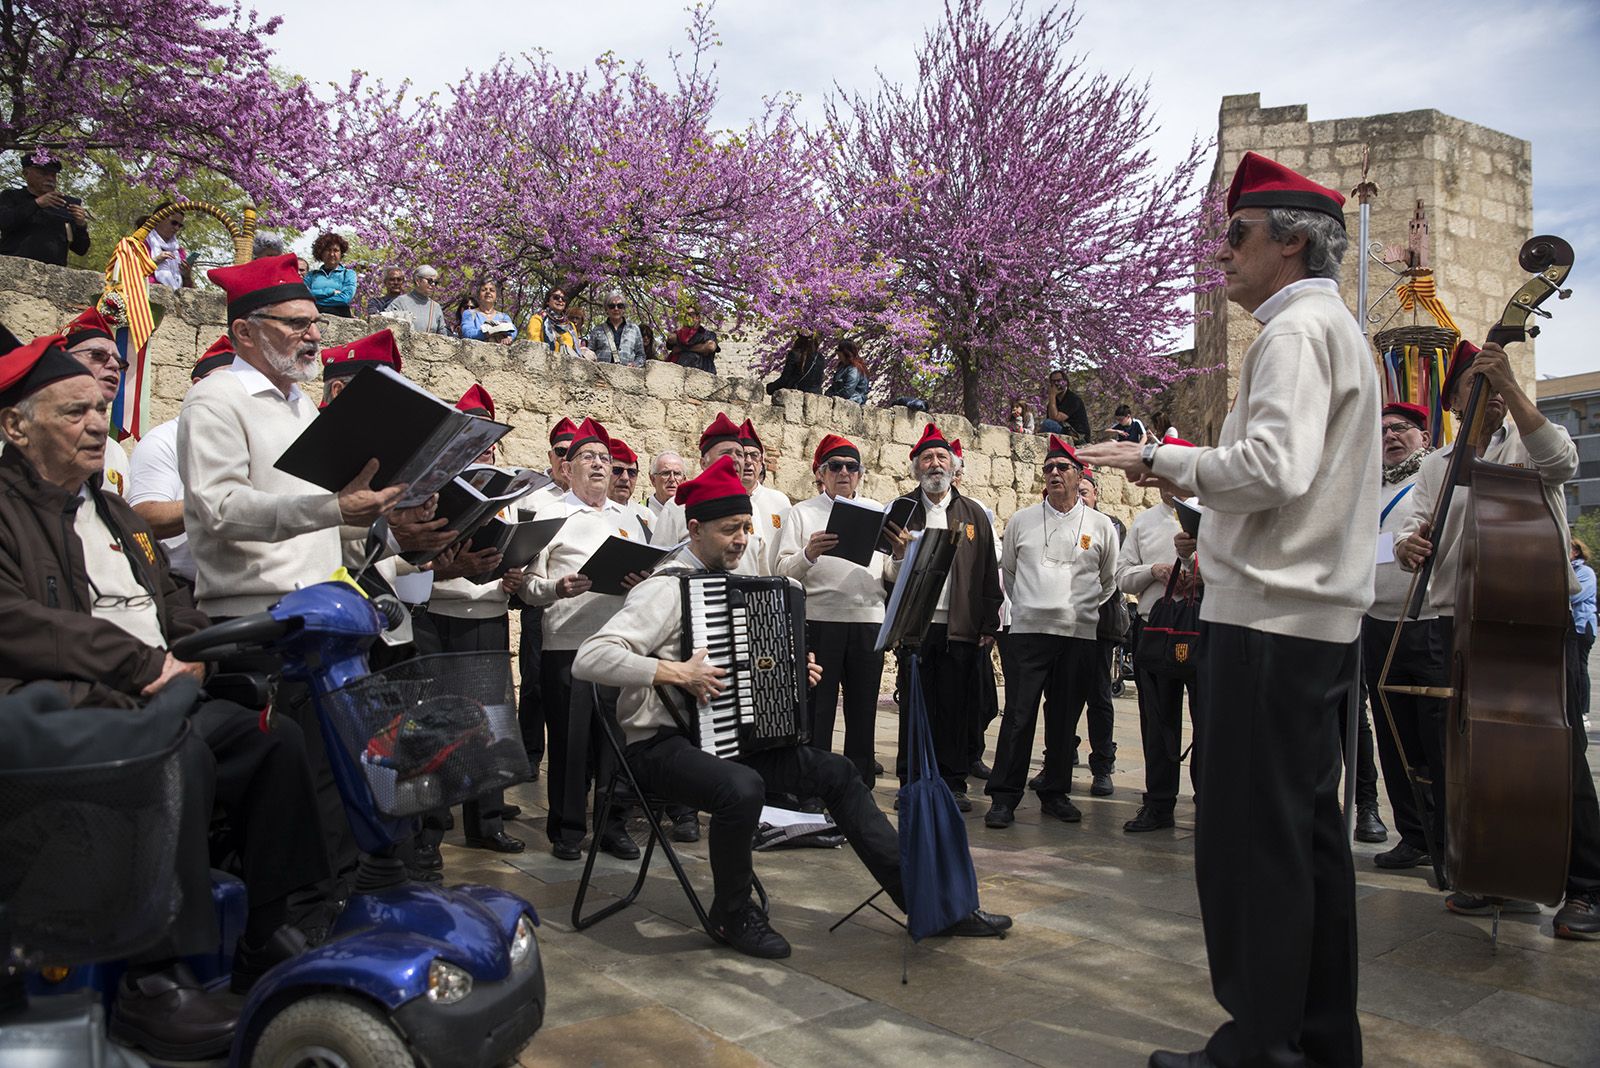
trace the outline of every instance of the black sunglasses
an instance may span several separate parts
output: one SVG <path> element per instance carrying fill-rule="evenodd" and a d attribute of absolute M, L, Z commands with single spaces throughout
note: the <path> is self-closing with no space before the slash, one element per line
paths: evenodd
<path fill-rule="evenodd" d="M 1043 465 L 1042 469 L 1046 474 L 1059 473 L 1063 473 L 1077 468 L 1069 462 L 1056 462 Z"/>
<path fill-rule="evenodd" d="M 558 458 L 564 459 L 568 452 L 568 447 L 564 445 L 554 445 L 551 450 L 554 455 Z"/>
<path fill-rule="evenodd" d="M 826 462 L 827 469 L 833 473 L 847 472 L 852 474 L 861 472 L 861 465 L 855 461 L 830 460 Z"/>
<path fill-rule="evenodd" d="M 622 309 L 626 306 L 622 303 L 609 303 L 604 306 L 608 309 Z"/>
<path fill-rule="evenodd" d="M 1252 219 L 1234 218 L 1229 223 L 1225 237 L 1228 246 L 1232 249 L 1238 249 L 1242 244 L 1245 237 L 1245 227 L 1267 222 L 1267 219 Z"/>
<path fill-rule="evenodd" d="M 625 475 L 629 477 L 636 477 L 638 473 L 638 469 L 621 466 L 612 466 L 611 471 L 612 475 L 619 478 Z"/>

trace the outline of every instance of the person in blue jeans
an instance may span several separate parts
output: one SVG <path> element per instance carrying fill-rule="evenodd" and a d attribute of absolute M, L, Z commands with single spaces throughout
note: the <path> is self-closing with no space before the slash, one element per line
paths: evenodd
<path fill-rule="evenodd" d="M 304 281 L 320 311 L 324 314 L 345 317 L 351 317 L 351 304 L 356 294 L 358 278 L 354 270 L 342 264 L 343 256 L 348 253 L 349 246 L 347 240 L 337 233 L 325 232 L 314 243 L 312 253 L 320 266 L 304 273 Z"/>

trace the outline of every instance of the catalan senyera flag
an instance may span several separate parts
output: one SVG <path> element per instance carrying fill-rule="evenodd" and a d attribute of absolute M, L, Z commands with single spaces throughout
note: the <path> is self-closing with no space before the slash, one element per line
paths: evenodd
<path fill-rule="evenodd" d="M 100 302 L 104 310 L 111 310 L 110 320 L 117 323 L 116 344 L 126 366 L 118 394 L 113 403 L 111 421 L 117 439 L 138 438 L 142 432 L 142 417 L 149 405 L 146 347 L 160 319 L 161 311 L 151 306 L 148 294 L 148 281 L 156 266 L 144 244 L 128 236 L 118 242 L 111 263 L 107 265 L 105 291 Z"/>

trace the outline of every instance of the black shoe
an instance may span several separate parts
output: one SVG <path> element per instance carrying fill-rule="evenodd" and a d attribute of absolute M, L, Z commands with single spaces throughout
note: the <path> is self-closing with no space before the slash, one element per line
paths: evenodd
<path fill-rule="evenodd" d="M 1374 802 L 1359 806 L 1354 826 L 1354 837 L 1356 841 L 1366 843 L 1381 843 L 1388 839 L 1388 832 L 1379 815 L 1377 806 Z"/>
<path fill-rule="evenodd" d="M 1093 775 L 1090 795 L 1099 797 L 1110 796 L 1114 793 L 1114 787 L 1112 779 L 1109 773 L 1097 773 Z"/>
<path fill-rule="evenodd" d="M 430 843 L 417 844 L 413 850 L 412 866 L 418 869 L 437 872 L 442 870 L 444 864 L 438 845 Z"/>
<path fill-rule="evenodd" d="M 1561 939 L 1588 940 L 1600 939 L 1600 891 L 1592 890 L 1569 895 L 1554 917 L 1553 928 L 1554 936 Z"/>
<path fill-rule="evenodd" d="M 885 774 L 885 769 L 882 763 L 875 759 L 873 763 L 874 773 L 876 775 L 881 776 Z"/>
<path fill-rule="evenodd" d="M 960 937 L 996 937 L 1012 927 L 1013 923 L 1011 916 L 989 913 L 979 908 L 967 917 L 939 933 L 943 936 Z"/>
<path fill-rule="evenodd" d="M 978 779 L 985 780 L 989 779 L 992 773 L 992 768 L 980 759 L 973 762 L 969 770 L 969 774 L 973 777 Z"/>
<path fill-rule="evenodd" d="M 578 844 L 562 840 L 553 842 L 550 849 L 551 854 L 557 859 L 565 861 L 575 861 L 580 859 L 583 854 Z"/>
<path fill-rule="evenodd" d="M 1028 781 L 1027 788 L 1032 791 L 1036 792 L 1041 789 L 1044 783 L 1044 776 L 1042 771 L 1033 777 Z"/>
<path fill-rule="evenodd" d="M 1009 827 L 1014 823 L 1014 810 L 1012 806 L 994 801 L 984 818 L 984 825 L 989 828 L 1002 829 Z"/>
<path fill-rule="evenodd" d="M 506 833 L 502 830 L 488 836 L 466 836 L 465 845 L 469 848 L 482 849 L 507 854 L 522 853 L 526 849 L 525 842 Z"/>
<path fill-rule="evenodd" d="M 697 813 L 690 813 L 675 819 L 671 835 L 673 841 L 683 843 L 699 842 L 701 838 L 701 832 Z"/>
<path fill-rule="evenodd" d="M 1158 810 L 1149 805 L 1142 805 L 1135 817 L 1125 822 L 1123 828 L 1126 833 L 1140 833 L 1173 828 L 1176 823 L 1172 811 Z"/>
<path fill-rule="evenodd" d="M 732 917 L 721 917 L 714 908 L 708 917 L 713 938 L 746 955 L 766 959 L 778 959 L 790 957 L 791 946 L 784 937 L 772 929 L 765 913 L 752 902 Z"/>
<path fill-rule="evenodd" d="M 1046 815 L 1055 817 L 1065 822 L 1074 823 L 1081 822 L 1082 813 L 1070 800 L 1064 797 L 1059 797 L 1041 801 L 1041 812 Z"/>
<path fill-rule="evenodd" d="M 960 791 L 953 791 L 953 793 L 958 810 L 964 813 L 972 811 L 973 806 L 968 794 L 964 789 Z"/>
<path fill-rule="evenodd" d="M 1148 1061 L 1148 1068 L 1215 1068 L 1215 1063 L 1205 1050 L 1190 1052 L 1156 1051 L 1152 1053 Z"/>
<path fill-rule="evenodd" d="M 225 1056 L 232 1044 L 238 1012 L 236 1000 L 205 990 L 185 963 L 176 963 L 161 971 L 135 979 L 123 976 L 110 1015 L 110 1036 L 122 1043 L 142 1048 L 157 1056 L 178 1060 L 201 1060 Z"/>
<path fill-rule="evenodd" d="M 1448 895 L 1444 902 L 1446 909 L 1456 914 L 1472 916 L 1488 916 L 1493 914 L 1498 906 L 1500 912 L 1507 914 L 1537 914 L 1540 908 L 1536 903 L 1522 900 L 1473 895 L 1458 891 Z"/>
<path fill-rule="evenodd" d="M 600 850 L 622 860 L 631 860 L 639 858 L 640 851 L 637 845 L 625 831 L 618 829 L 603 835 L 600 840 Z"/>
<path fill-rule="evenodd" d="M 304 933 L 292 925 L 286 924 L 277 929 L 264 944 L 252 948 L 242 937 L 237 941 L 230 976 L 230 989 L 237 994 L 247 994 L 264 973 L 272 967 L 304 952 L 308 944 Z"/>
<path fill-rule="evenodd" d="M 519 805 L 508 803 L 504 803 L 501 807 L 500 813 L 503 820 L 509 820 L 515 819 L 520 817 L 523 811 Z"/>
<path fill-rule="evenodd" d="M 1375 855 L 1372 860 L 1376 867 L 1393 870 L 1407 869 L 1431 863 L 1431 858 L 1428 852 L 1402 840 L 1396 846 L 1389 850 Z"/>
<path fill-rule="evenodd" d="M 420 883 L 442 883 L 443 877 L 442 871 L 411 867 L 406 867 L 406 877 L 413 882 Z"/>

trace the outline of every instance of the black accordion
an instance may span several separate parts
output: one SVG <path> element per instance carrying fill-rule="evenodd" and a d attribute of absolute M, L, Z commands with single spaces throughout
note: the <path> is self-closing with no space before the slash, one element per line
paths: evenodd
<path fill-rule="evenodd" d="M 682 575 L 683 657 L 688 660 L 698 648 L 708 649 L 708 661 L 726 670 L 723 693 L 704 705 L 690 699 L 690 732 L 698 748 L 720 757 L 733 758 L 766 749 L 806 743 L 809 739 L 807 654 L 803 589 L 785 578 L 743 576 L 719 571 L 697 571 Z"/>

